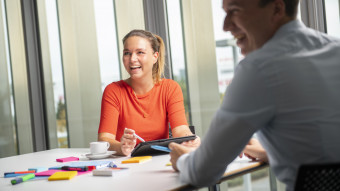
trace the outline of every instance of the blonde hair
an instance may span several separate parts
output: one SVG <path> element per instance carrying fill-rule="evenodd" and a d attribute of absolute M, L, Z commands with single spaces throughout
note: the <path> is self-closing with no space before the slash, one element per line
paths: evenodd
<path fill-rule="evenodd" d="M 133 30 L 124 36 L 123 41 L 123 45 L 129 37 L 136 36 L 138 36 L 146 39 L 149 41 L 154 52 L 158 52 L 158 57 L 157 61 L 153 66 L 152 70 L 152 74 L 153 82 L 156 84 L 160 82 L 162 77 L 164 73 L 165 61 L 165 48 L 164 43 L 161 37 L 157 35 L 151 33 L 151 32 L 143 30 Z"/>

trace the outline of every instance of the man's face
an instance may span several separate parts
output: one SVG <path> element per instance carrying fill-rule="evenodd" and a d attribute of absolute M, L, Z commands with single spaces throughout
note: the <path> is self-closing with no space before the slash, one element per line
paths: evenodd
<path fill-rule="evenodd" d="M 226 31 L 230 31 L 231 33 L 237 41 L 237 46 L 241 49 L 241 53 L 245 55 L 261 47 L 265 42 L 269 40 L 276 31 L 275 26 L 273 22 L 273 16 L 275 13 L 275 8 L 274 3 L 270 3 L 263 7 L 259 7 L 259 0 L 223 0 L 223 8 L 227 14 L 224 21 L 224 25 L 223 29 Z"/>

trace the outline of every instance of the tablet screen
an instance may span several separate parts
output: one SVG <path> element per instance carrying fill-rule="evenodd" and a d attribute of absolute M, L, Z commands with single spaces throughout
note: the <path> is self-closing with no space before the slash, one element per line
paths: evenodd
<path fill-rule="evenodd" d="M 196 137 L 196 135 L 190 135 L 192 136 L 179 137 L 166 139 L 162 139 L 150 141 L 142 142 L 138 145 L 137 145 L 133 151 L 132 150 L 131 156 L 136 156 L 151 155 L 168 154 L 168 152 L 156 150 L 151 148 L 151 145 L 156 145 L 161 146 L 168 147 L 169 143 L 173 142 L 180 143 L 191 140 L 194 140 Z"/>

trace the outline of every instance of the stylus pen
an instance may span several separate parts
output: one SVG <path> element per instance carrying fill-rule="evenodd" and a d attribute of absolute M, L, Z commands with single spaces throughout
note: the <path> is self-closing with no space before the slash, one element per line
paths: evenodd
<path fill-rule="evenodd" d="M 134 134 L 137 138 L 138 139 L 143 142 L 144 142 L 146 141 L 135 133 Z"/>

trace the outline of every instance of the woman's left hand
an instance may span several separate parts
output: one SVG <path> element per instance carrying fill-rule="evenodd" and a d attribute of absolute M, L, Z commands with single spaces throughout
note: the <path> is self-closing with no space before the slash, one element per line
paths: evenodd
<path fill-rule="evenodd" d="M 199 136 L 196 135 L 196 139 L 188 141 L 186 141 L 180 144 L 184 146 L 196 148 L 199 147 L 200 143 L 201 145 L 201 140 Z"/>

